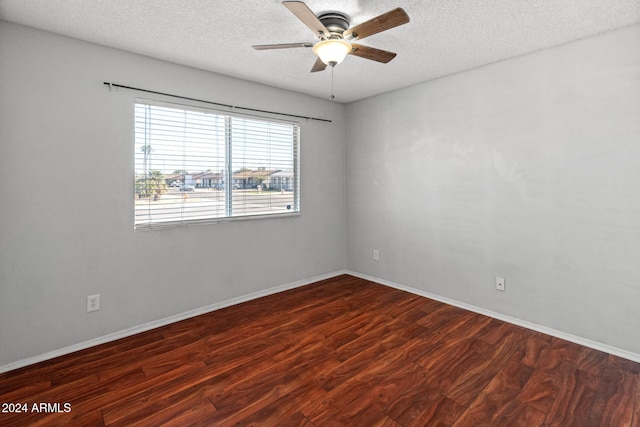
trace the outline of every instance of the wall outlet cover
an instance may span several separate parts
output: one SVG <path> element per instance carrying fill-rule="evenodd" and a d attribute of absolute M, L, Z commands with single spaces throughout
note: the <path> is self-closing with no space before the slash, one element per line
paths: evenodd
<path fill-rule="evenodd" d="M 100 308 L 100 295 L 98 294 L 96 295 L 92 295 L 87 297 L 87 312 L 91 312 L 98 311 Z"/>

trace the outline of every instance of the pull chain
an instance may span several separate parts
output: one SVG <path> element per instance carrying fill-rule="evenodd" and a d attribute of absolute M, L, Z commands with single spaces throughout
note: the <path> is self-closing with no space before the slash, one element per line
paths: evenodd
<path fill-rule="evenodd" d="M 330 98 L 333 100 L 335 98 L 334 93 L 334 66 L 332 66 L 331 69 L 331 94 Z"/>

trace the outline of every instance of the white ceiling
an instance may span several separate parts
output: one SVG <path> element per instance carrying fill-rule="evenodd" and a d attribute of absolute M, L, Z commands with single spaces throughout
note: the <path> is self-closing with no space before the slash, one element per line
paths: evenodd
<path fill-rule="evenodd" d="M 0 19 L 25 25 L 177 63 L 325 98 L 331 94 L 331 70 L 310 74 L 315 58 L 310 48 L 258 51 L 250 47 L 255 44 L 317 41 L 313 33 L 277 0 L 0 0 Z M 317 14 L 329 10 L 338 10 L 350 15 L 352 26 L 399 6 L 404 8 L 412 20 L 407 24 L 369 37 L 358 43 L 396 52 L 398 57 L 386 65 L 349 55 L 334 71 L 334 93 L 338 102 L 348 102 L 440 77 L 640 22 L 640 0 L 384 0 L 376 1 L 354 0 L 307 0 L 306 4 Z"/>

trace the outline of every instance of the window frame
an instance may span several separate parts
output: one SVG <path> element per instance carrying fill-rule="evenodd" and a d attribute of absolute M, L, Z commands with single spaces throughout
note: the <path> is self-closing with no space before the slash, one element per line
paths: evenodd
<path fill-rule="evenodd" d="M 137 137 L 139 124 L 137 118 L 137 105 L 181 110 L 214 115 L 224 120 L 224 152 L 224 182 L 232 184 L 224 186 L 224 215 L 197 219 L 181 218 L 165 220 L 154 220 L 152 216 L 145 222 L 138 221 L 136 203 L 135 199 L 133 208 L 134 230 L 140 231 L 196 225 L 215 224 L 238 221 L 247 221 L 271 218 L 293 217 L 301 215 L 301 175 L 300 171 L 301 155 L 301 125 L 298 121 L 286 120 L 263 115 L 240 113 L 212 108 L 181 102 L 176 102 L 144 98 L 135 98 L 133 105 L 134 136 L 133 141 L 134 152 L 133 157 L 134 164 L 133 171 L 133 179 L 134 183 L 139 179 L 137 151 L 138 145 Z M 279 125 L 291 126 L 292 136 L 291 147 L 293 183 L 291 191 L 293 198 L 290 211 L 282 212 L 233 214 L 234 171 L 233 164 L 233 146 L 234 140 L 230 130 L 231 122 L 234 118 Z M 137 192 L 134 184 L 133 195 L 136 200 Z M 146 122 L 143 126 L 143 131 L 146 132 Z M 175 146 L 181 148 L 180 144 Z"/>

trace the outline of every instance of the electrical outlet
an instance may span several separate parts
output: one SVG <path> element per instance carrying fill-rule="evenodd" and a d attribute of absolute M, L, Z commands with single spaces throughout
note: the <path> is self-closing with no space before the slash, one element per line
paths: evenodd
<path fill-rule="evenodd" d="M 496 277 L 496 289 L 499 291 L 505 291 L 505 279 L 501 277 Z"/>
<path fill-rule="evenodd" d="M 98 294 L 96 295 L 92 295 L 87 297 L 87 312 L 91 312 L 98 311 L 100 308 L 100 295 Z"/>
<path fill-rule="evenodd" d="M 373 260 L 379 260 L 379 251 L 377 250 L 373 250 Z"/>

